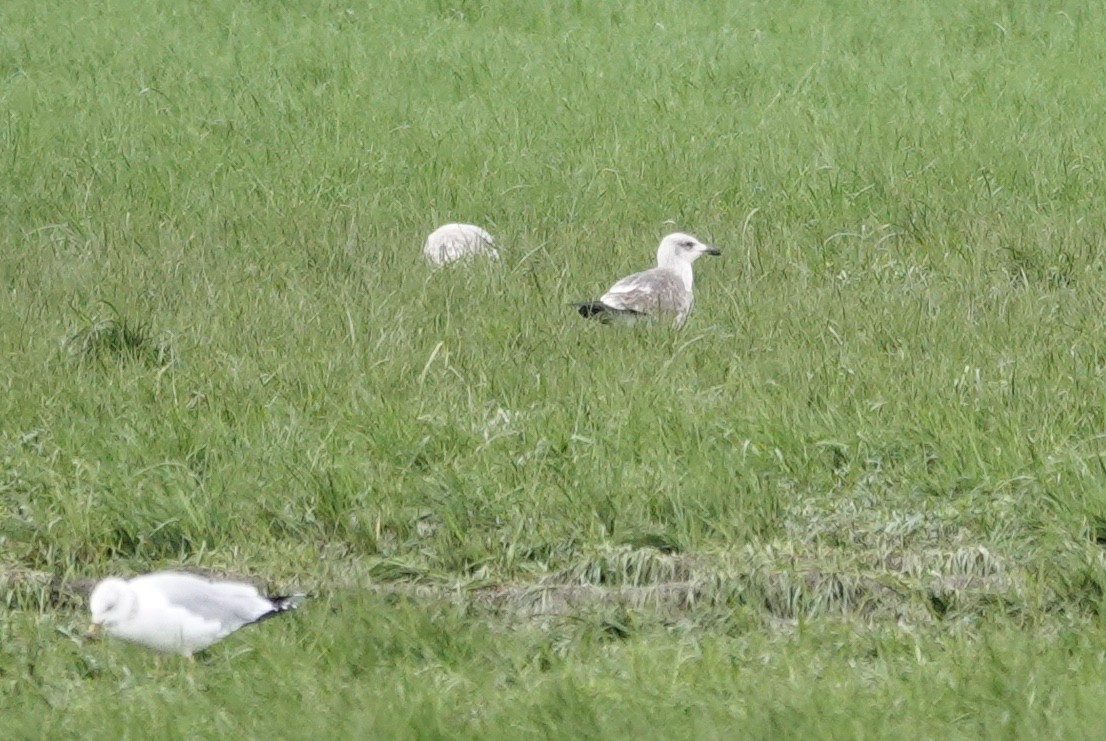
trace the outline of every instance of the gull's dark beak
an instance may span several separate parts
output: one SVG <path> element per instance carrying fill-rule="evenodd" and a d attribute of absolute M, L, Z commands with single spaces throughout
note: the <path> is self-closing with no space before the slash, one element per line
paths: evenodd
<path fill-rule="evenodd" d="M 716 256 L 720 256 L 721 252 L 719 248 L 712 246 L 707 246 L 705 254 Z"/>

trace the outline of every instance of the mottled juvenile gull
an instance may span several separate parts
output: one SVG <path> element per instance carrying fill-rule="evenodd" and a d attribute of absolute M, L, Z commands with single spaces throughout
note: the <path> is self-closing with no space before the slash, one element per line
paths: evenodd
<path fill-rule="evenodd" d="M 498 259 L 498 254 L 494 247 L 494 240 L 488 232 L 477 226 L 469 224 L 451 223 L 440 227 L 430 234 L 424 246 L 424 256 L 432 265 L 439 266 L 467 257 L 474 256 Z"/>
<path fill-rule="evenodd" d="M 618 281 L 598 300 L 578 304 L 579 313 L 586 318 L 594 317 L 606 322 L 618 319 L 632 320 L 641 317 L 671 316 L 676 326 L 682 326 L 693 305 L 693 276 L 692 263 L 702 254 L 721 255 L 720 250 L 700 242 L 694 237 L 681 233 L 673 233 L 662 239 L 657 252 L 657 267 L 625 277 Z"/>
<path fill-rule="evenodd" d="M 160 651 L 189 655 L 205 648 L 242 627 L 295 608 L 304 595 L 263 597 L 254 586 L 242 583 L 210 580 L 190 574 L 165 571 L 140 576 L 127 580 L 112 577 L 102 580 L 91 593 L 90 606 L 92 617 L 91 634 L 102 628 L 110 635 Z"/>

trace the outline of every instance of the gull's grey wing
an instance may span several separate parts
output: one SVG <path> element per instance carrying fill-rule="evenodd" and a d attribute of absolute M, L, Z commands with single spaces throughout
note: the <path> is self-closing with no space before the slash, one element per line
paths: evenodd
<path fill-rule="evenodd" d="M 670 313 L 677 315 L 677 321 L 682 321 L 691 308 L 692 295 L 685 287 L 680 277 L 672 271 L 659 268 L 653 269 L 633 274 L 618 281 L 600 298 L 601 302 L 615 309 L 650 315 L 661 313 Z"/>
<path fill-rule="evenodd" d="M 183 608 L 205 619 L 217 621 L 226 628 L 232 630 L 245 624 L 254 622 L 279 609 L 271 600 L 261 595 L 255 587 L 243 583 L 210 581 L 193 575 L 173 572 L 161 572 L 133 578 L 130 582 L 135 589 L 156 591 L 163 595 L 169 603 Z"/>

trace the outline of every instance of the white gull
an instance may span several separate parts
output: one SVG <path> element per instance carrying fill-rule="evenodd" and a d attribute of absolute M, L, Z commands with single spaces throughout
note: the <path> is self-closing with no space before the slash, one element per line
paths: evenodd
<path fill-rule="evenodd" d="M 493 237 L 483 229 L 472 224 L 450 223 L 440 227 L 429 235 L 424 246 L 423 253 L 428 262 L 436 266 L 441 266 L 466 257 L 475 256 L 498 259 L 498 254 L 494 246 Z"/>
<path fill-rule="evenodd" d="M 99 582 L 90 595 L 91 620 L 90 633 L 96 633 L 101 628 L 110 635 L 160 651 L 188 656 L 207 647 L 242 627 L 295 608 L 303 595 L 283 597 L 264 597 L 251 584 L 210 580 L 191 574 L 165 571 L 139 576 L 128 580 L 112 577 Z"/>
<path fill-rule="evenodd" d="M 692 263 L 703 254 L 720 255 L 720 249 L 702 243 L 692 236 L 681 233 L 672 233 L 663 238 L 657 252 L 657 267 L 627 276 L 618 281 L 598 300 L 577 304 L 579 313 L 586 318 L 594 317 L 606 322 L 618 319 L 631 320 L 641 317 L 671 316 L 677 328 L 684 323 L 693 305 L 693 276 Z"/>

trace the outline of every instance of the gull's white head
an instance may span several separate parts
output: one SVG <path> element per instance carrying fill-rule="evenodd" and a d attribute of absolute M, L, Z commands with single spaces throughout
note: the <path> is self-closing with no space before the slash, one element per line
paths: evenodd
<path fill-rule="evenodd" d="M 102 627 L 110 631 L 115 626 L 131 617 L 137 608 L 137 597 L 132 589 L 124 580 L 117 578 L 107 578 L 97 584 L 91 594 L 89 604 L 92 617 L 91 621 L 93 630 Z"/>
<path fill-rule="evenodd" d="M 665 268 L 681 263 L 690 264 L 703 254 L 716 255 L 722 254 L 718 248 L 705 244 L 690 235 L 682 233 L 672 233 L 663 238 L 658 249 L 657 256 L 658 267 Z"/>

